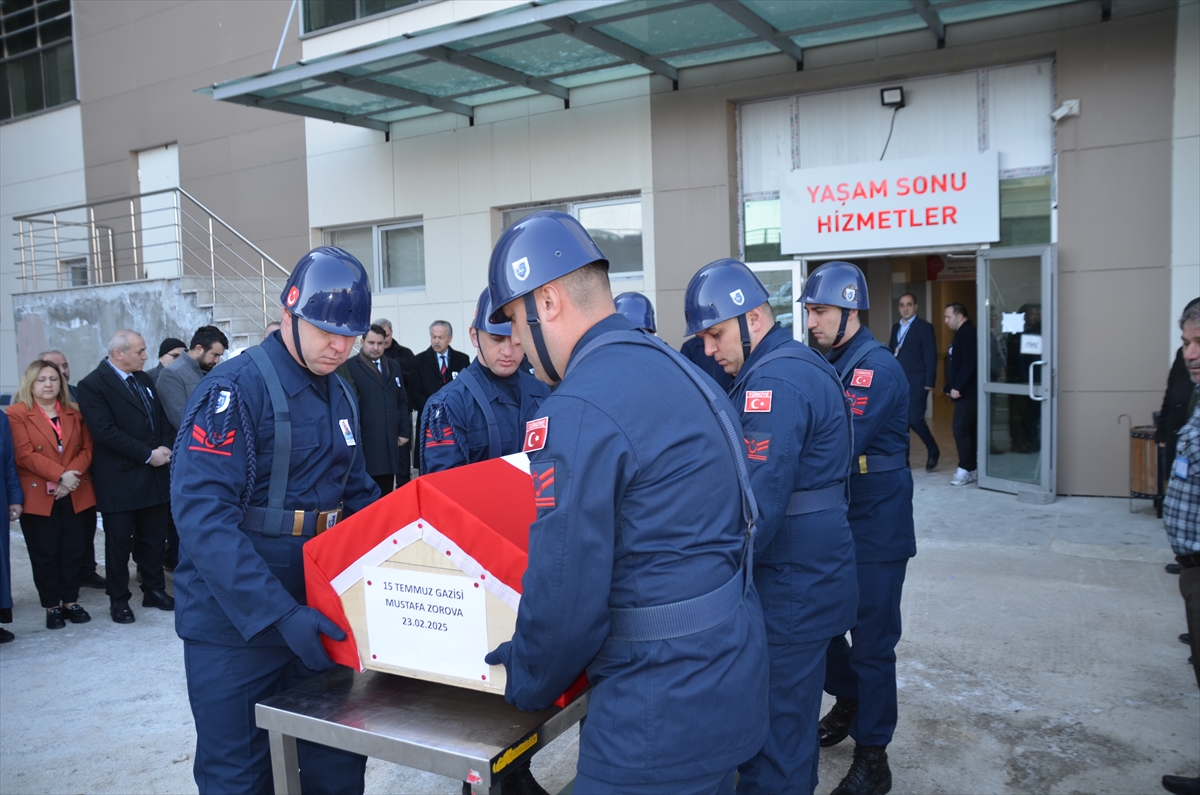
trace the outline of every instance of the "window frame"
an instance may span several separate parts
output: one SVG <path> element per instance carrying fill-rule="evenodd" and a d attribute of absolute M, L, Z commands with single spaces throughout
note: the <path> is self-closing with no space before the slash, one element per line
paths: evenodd
<path fill-rule="evenodd" d="M 568 214 L 579 221 L 579 209 L 637 203 L 642 206 L 643 213 L 642 220 L 642 269 L 630 271 L 609 271 L 610 283 L 638 281 L 645 279 L 645 223 L 643 197 L 641 192 L 636 192 L 575 199 L 563 199 L 539 202 L 535 204 L 523 204 L 499 208 L 501 233 L 509 227 L 505 222 L 505 214 L 513 211 L 524 210 L 536 211 L 539 209 L 566 206 Z"/>
<path fill-rule="evenodd" d="M 441 2 L 444 0 L 417 0 L 406 5 L 366 15 L 361 14 L 361 0 L 355 0 L 355 17 L 349 20 L 324 27 L 311 30 L 305 29 L 305 22 L 306 16 L 304 7 L 312 0 L 302 0 L 299 24 L 300 29 L 299 40 L 345 29 L 364 22 L 377 20 L 388 16 Z"/>
<path fill-rule="evenodd" d="M 32 23 L 19 29 L 0 33 L 0 70 L 3 74 L 5 100 L 9 106 L 3 110 L 10 115 L 0 119 L 0 126 L 64 108 L 79 101 L 78 61 L 75 50 L 73 7 L 68 1 L 65 12 L 41 20 L 37 14 L 39 7 L 47 5 L 54 0 L 34 0 L 28 8 L 10 12 L 6 15 L 0 15 L 0 21 L 24 13 L 32 13 Z M 45 104 L 40 108 L 17 114 L 13 111 L 13 92 L 8 84 L 10 64 L 37 56 L 41 89 L 41 99 L 44 104 L 47 100 L 47 72 L 45 66 L 45 53 L 61 48 L 64 44 L 70 46 L 72 89 L 70 97 L 53 104 Z M 33 30 L 36 37 L 37 46 L 13 55 L 5 55 L 4 45 L 9 36 Z M 46 42 L 41 41 L 42 28 L 49 23 L 64 21 L 68 22 L 71 34 Z"/>
<path fill-rule="evenodd" d="M 333 233 L 365 229 L 371 229 L 372 255 L 372 264 L 362 263 L 369 268 L 373 293 L 400 294 L 410 294 L 425 293 L 428 285 L 428 272 L 423 263 L 423 282 L 420 286 L 397 287 L 383 287 L 383 233 L 390 230 L 410 228 L 421 228 L 422 244 L 424 249 L 424 217 L 418 218 L 392 219 L 383 221 L 334 225 L 319 228 L 322 245 L 333 245 L 329 236 Z"/>

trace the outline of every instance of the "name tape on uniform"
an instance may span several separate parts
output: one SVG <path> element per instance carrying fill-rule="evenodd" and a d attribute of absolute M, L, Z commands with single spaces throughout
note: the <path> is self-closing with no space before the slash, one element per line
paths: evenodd
<path fill-rule="evenodd" d="M 548 431 L 548 417 L 544 417 L 527 422 L 524 443 L 522 452 L 528 453 L 529 452 L 543 449 L 545 445 Z"/>
<path fill-rule="evenodd" d="M 745 403 L 744 412 L 750 412 L 770 413 L 771 409 L 772 395 L 772 390 L 765 391 L 748 391 L 745 396 Z"/>

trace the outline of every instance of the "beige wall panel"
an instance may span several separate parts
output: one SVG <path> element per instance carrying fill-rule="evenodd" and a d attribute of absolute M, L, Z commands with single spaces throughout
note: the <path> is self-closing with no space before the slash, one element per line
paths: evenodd
<path fill-rule="evenodd" d="M 390 144 L 380 143 L 372 146 L 363 146 L 310 156 L 307 161 L 307 171 L 309 202 L 308 210 L 312 225 L 318 228 L 396 218 L 393 167 L 393 150 Z"/>
<path fill-rule="evenodd" d="M 1128 270 L 1064 273 L 1059 277 L 1059 391 L 1102 391 L 1125 392 L 1165 385 L 1167 372 L 1159 356 L 1146 356 L 1147 350 L 1161 350 L 1157 344 L 1163 335 L 1161 317 L 1166 308 L 1165 298 L 1169 289 L 1170 269 L 1161 268 L 1150 270 Z M 1102 307 L 1118 307 L 1119 319 L 1106 320 Z M 1060 443 L 1073 444 L 1069 437 L 1060 437 Z"/>
<path fill-rule="evenodd" d="M 1057 99 L 1077 98 L 1081 99 L 1081 116 L 1062 120 L 1058 126 L 1060 151 L 1078 148 L 1106 147 L 1134 142 L 1159 141 L 1170 137 L 1174 76 L 1174 14 L 1164 12 L 1135 17 L 1118 24 L 1099 24 L 1075 31 L 1065 37 L 1058 54 Z"/>
<path fill-rule="evenodd" d="M 654 186 L 656 190 L 671 190 L 679 188 L 728 184 L 730 148 L 734 142 L 729 136 L 729 105 L 722 95 L 726 90 L 724 86 L 711 86 L 692 90 L 653 95 L 654 108 L 653 127 Z"/>
<path fill-rule="evenodd" d="M 655 251 L 658 291 L 661 299 L 664 290 L 683 290 L 694 273 L 702 266 L 716 259 L 735 255 L 736 247 L 729 233 L 728 215 L 729 209 L 728 194 L 724 186 L 684 190 L 656 191 L 655 219 L 659 233 Z"/>
<path fill-rule="evenodd" d="M 459 240 L 463 221 L 458 215 L 435 217 L 426 216 L 424 220 L 426 300 L 432 303 L 456 302 L 465 298 L 462 286 L 461 248 Z"/>
<path fill-rule="evenodd" d="M 655 307 L 658 330 L 658 335 L 674 348 L 679 349 L 687 338 L 684 333 L 686 326 L 683 308 L 685 295 L 685 289 L 660 289 L 656 293 L 657 299 Z"/>
<path fill-rule="evenodd" d="M 393 162 L 395 210 L 398 217 L 420 217 L 429 218 L 458 215 L 459 210 L 459 175 L 456 138 L 452 132 L 393 141 Z M 428 256 L 429 235 L 427 231 L 426 242 Z"/>
<path fill-rule="evenodd" d="M 1059 160 L 1059 271 L 1164 268 L 1170 263 L 1170 141 L 1147 143 L 1061 153 Z"/>
<path fill-rule="evenodd" d="M 652 184 L 649 142 L 649 102 L 647 97 L 636 97 L 544 115 L 530 120 L 530 151 L 538 154 L 530 163 L 530 191 L 534 202 L 615 192 L 633 192 Z"/>
<path fill-rule="evenodd" d="M 493 243 L 490 210 L 460 216 L 460 223 L 457 240 L 461 266 L 462 299 L 472 312 L 479 293 L 487 284 L 488 267 Z"/>
<path fill-rule="evenodd" d="M 531 202 L 530 183 L 530 142 L 529 130 L 531 122 L 527 117 L 471 127 L 461 128 L 455 132 L 458 150 L 458 182 L 462 213 L 488 212 L 493 207 L 527 203 Z"/>
<path fill-rule="evenodd" d="M 173 141 L 179 144 L 181 186 L 253 242 L 259 243 L 271 256 L 290 267 L 308 246 L 304 121 L 295 117 L 217 102 L 193 92 L 196 87 L 269 69 L 287 14 L 287 2 L 246 3 L 235 0 L 211 0 L 202 3 L 141 0 L 134 2 L 74 3 L 88 196 L 91 201 L 138 191 L 133 152 Z M 296 60 L 301 51 L 293 29 L 280 58 L 283 63 Z"/>
<path fill-rule="evenodd" d="M 1060 393 L 1058 414 L 1059 420 L 1058 436 L 1070 442 L 1059 446 L 1057 493 L 1071 495 L 1127 496 L 1130 488 L 1129 470 L 1130 450 L 1129 423 L 1118 419 L 1121 414 L 1128 414 L 1135 425 L 1151 425 L 1152 412 L 1160 408 L 1167 369 L 1162 366 L 1159 380 L 1151 383 L 1154 388 L 1136 392 L 1084 392 Z"/>

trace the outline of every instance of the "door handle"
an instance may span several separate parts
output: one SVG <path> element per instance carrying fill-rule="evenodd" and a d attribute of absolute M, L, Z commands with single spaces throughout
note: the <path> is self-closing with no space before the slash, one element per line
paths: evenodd
<path fill-rule="evenodd" d="M 1038 360 L 1030 364 L 1029 370 L 1028 391 L 1029 398 L 1036 401 L 1041 402 L 1045 401 L 1048 398 L 1044 395 L 1039 397 L 1034 392 L 1034 368 L 1045 365 L 1045 360 Z"/>

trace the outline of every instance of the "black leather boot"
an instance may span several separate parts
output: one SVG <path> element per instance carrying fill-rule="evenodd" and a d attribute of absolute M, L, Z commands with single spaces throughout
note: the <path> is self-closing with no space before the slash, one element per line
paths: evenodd
<path fill-rule="evenodd" d="M 890 791 L 892 786 L 892 778 L 887 759 L 886 746 L 868 746 L 856 745 L 854 752 L 853 762 L 847 774 L 830 795 L 884 795 Z"/>
<path fill-rule="evenodd" d="M 843 741 L 848 735 L 851 724 L 858 711 L 858 699 L 838 698 L 834 705 L 826 716 L 820 720 L 818 727 L 819 742 L 821 747 L 831 747 Z"/>

